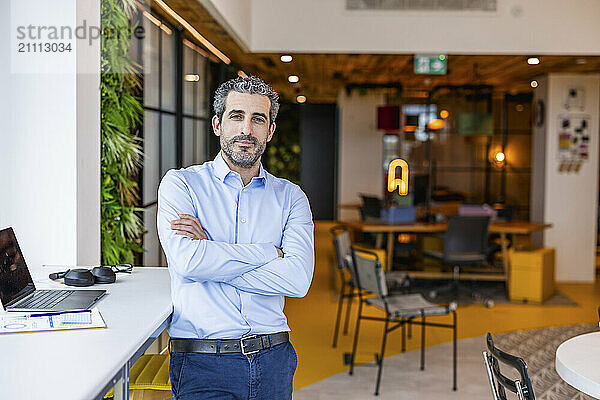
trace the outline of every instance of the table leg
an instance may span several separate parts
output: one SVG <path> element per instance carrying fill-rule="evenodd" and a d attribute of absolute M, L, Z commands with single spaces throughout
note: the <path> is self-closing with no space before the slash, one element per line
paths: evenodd
<path fill-rule="evenodd" d="M 128 361 L 123 368 L 121 378 L 117 382 L 114 387 L 114 400 L 129 400 L 129 374 Z"/>
<path fill-rule="evenodd" d="M 375 247 L 378 248 L 378 249 L 383 247 L 383 233 L 380 232 L 376 234 L 376 238 Z"/>
<path fill-rule="evenodd" d="M 386 270 L 389 271 L 393 270 L 392 269 L 393 257 L 394 243 L 394 239 L 395 235 L 394 232 L 388 232 L 387 239 L 387 248 L 386 252 L 387 260 Z"/>
<path fill-rule="evenodd" d="M 502 251 L 503 265 L 505 278 L 505 282 L 507 291 L 508 292 L 510 270 L 507 249 L 507 240 L 506 233 L 502 232 L 501 231 L 500 235 Z"/>

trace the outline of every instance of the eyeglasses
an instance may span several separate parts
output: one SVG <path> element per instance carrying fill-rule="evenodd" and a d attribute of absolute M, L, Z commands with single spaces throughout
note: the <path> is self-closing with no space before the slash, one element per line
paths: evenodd
<path fill-rule="evenodd" d="M 103 267 L 107 267 L 112 269 L 115 273 L 126 273 L 131 274 L 133 269 L 133 264 L 123 263 L 122 264 L 108 265 L 103 265 Z"/>

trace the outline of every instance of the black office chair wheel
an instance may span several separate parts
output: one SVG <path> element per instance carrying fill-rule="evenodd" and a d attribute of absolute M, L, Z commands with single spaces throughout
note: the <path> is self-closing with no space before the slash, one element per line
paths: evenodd
<path fill-rule="evenodd" d="M 485 304 L 486 307 L 489 308 L 493 307 L 495 304 L 494 300 L 490 299 L 486 299 L 484 304 Z"/>

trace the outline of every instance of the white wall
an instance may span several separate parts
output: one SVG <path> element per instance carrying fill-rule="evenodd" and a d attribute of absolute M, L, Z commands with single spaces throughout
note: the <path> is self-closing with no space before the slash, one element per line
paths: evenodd
<path fill-rule="evenodd" d="M 384 186 L 384 175 L 382 154 L 383 144 L 383 131 L 377 130 L 377 106 L 385 104 L 384 96 L 380 94 L 372 94 L 360 95 L 356 90 L 349 96 L 343 90 L 338 97 L 338 105 L 340 114 L 339 122 L 338 197 L 338 203 L 342 204 L 355 203 L 360 203 L 359 193 L 372 194 L 383 198 Z M 339 218 L 357 218 L 357 213 L 353 210 L 339 210 Z"/>
<path fill-rule="evenodd" d="M 248 51 L 251 40 L 251 16 L 252 8 L 251 0 L 195 0 L 200 2 L 204 7 L 228 33 L 243 50 Z"/>
<path fill-rule="evenodd" d="M 532 214 L 534 221 L 552 223 L 553 227 L 544 233 L 544 246 L 556 248 L 556 281 L 594 282 L 595 272 L 595 259 L 598 198 L 599 139 L 600 86 L 600 75 L 581 75 L 551 74 L 545 79 L 540 79 L 540 85 L 536 90 L 536 98 L 545 98 L 546 110 L 546 124 L 542 135 L 538 129 L 535 133 L 533 151 L 544 149 L 544 160 L 537 159 L 533 164 L 532 193 L 539 199 L 540 188 L 544 191 L 543 204 L 532 200 L 532 210 L 536 207 L 543 207 L 543 216 Z M 558 172 L 558 145 L 559 115 L 570 112 L 590 115 L 590 128 L 589 159 L 583 163 L 578 173 Z M 564 107 L 567 90 L 573 86 L 585 89 L 584 111 L 567 111 Z M 540 174 L 540 168 L 544 168 L 544 172 Z M 544 179 L 541 184 L 538 179 Z"/>
<path fill-rule="evenodd" d="M 47 63 L 39 56 L 29 68 L 39 72 L 25 74 L 11 68 L 13 53 L 10 40 L 15 38 L 15 32 L 11 24 L 11 2 L 0 1 L 1 34 L 0 39 L 0 107 L 3 125 L 0 134 L 0 229 L 10 226 L 14 228 L 26 260 L 31 270 L 36 271 L 43 264 L 87 264 L 99 262 L 99 157 L 96 153 L 99 135 L 98 78 L 89 78 L 85 84 L 73 70 L 83 67 L 76 45 L 71 53 L 62 55 L 61 61 L 74 67 L 68 73 L 47 73 Z M 34 8 L 29 4 L 28 13 L 32 21 L 49 21 L 54 23 L 75 25 L 77 8 L 83 13 L 85 7 L 77 2 L 93 4 L 90 0 L 60 0 L 60 6 L 55 2 L 37 2 Z M 25 3 L 12 2 L 13 9 L 17 4 L 28 7 Z M 87 58 L 84 62 L 95 62 Z"/>
<path fill-rule="evenodd" d="M 76 164 L 77 178 L 76 183 L 77 203 L 77 264 L 81 265 L 100 264 L 101 237 L 100 230 L 100 172 L 101 152 L 100 129 L 100 44 L 98 39 L 90 45 L 87 40 L 78 40 L 77 46 L 76 107 Z M 80 25 L 82 20 L 87 20 L 89 24 L 100 26 L 100 2 L 92 0 L 76 0 L 77 4 L 77 19 Z"/>
<path fill-rule="evenodd" d="M 345 0 L 246 0 L 235 2 L 237 12 L 221 7 L 222 15 L 248 44 L 249 49 L 254 52 L 284 52 L 415 53 L 415 52 L 485 54 L 509 53 L 516 54 L 600 54 L 600 24 L 596 23 L 600 12 L 600 2 L 596 0 L 497 0 L 497 12 L 450 12 L 345 10 Z M 242 17 L 251 4 L 251 34 L 246 35 L 247 24 Z M 234 0 L 201 0 L 203 4 L 209 2 L 220 6 L 224 4 L 230 5 Z"/>

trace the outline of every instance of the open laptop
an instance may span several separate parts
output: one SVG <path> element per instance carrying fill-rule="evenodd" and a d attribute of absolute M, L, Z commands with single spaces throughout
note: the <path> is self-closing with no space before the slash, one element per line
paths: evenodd
<path fill-rule="evenodd" d="M 94 304 L 105 294 L 107 290 L 36 290 L 35 286 L 19 246 L 12 228 L 0 229 L 0 300 L 6 311 L 67 311 L 88 309 Z"/>

